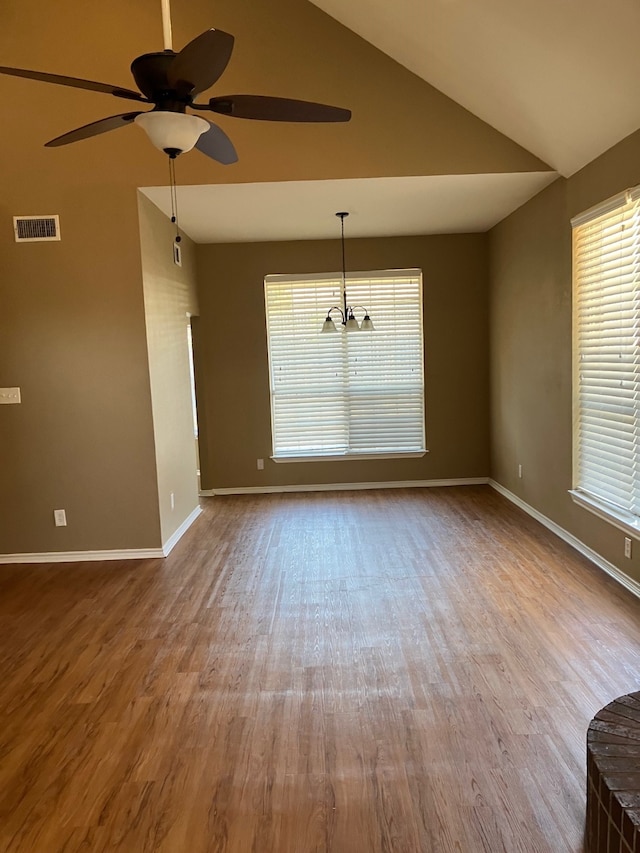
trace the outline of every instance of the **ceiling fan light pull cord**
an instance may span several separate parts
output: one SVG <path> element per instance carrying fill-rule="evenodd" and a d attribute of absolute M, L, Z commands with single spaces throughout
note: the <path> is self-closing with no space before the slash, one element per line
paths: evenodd
<path fill-rule="evenodd" d="M 181 243 L 181 237 L 179 231 L 177 201 L 177 192 L 175 174 L 175 157 L 169 156 L 169 172 L 170 188 L 171 210 L 171 222 L 176 225 L 176 232 L 175 243 Z"/>

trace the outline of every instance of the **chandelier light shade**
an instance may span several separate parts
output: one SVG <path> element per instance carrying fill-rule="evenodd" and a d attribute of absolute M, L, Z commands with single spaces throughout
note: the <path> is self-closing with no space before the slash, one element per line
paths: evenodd
<path fill-rule="evenodd" d="M 360 330 L 365 331 L 374 331 L 375 329 L 373 323 L 368 315 L 365 315 L 360 326 Z"/>
<path fill-rule="evenodd" d="M 140 113 L 134 120 L 136 124 L 143 128 L 154 146 L 166 153 L 182 153 L 192 150 L 202 133 L 208 130 L 210 125 L 207 121 L 197 116 L 184 113 L 154 110 L 149 112 Z"/>
<path fill-rule="evenodd" d="M 333 311 L 339 311 L 341 324 L 347 332 L 360 331 L 375 331 L 373 323 L 366 308 L 362 306 L 351 306 L 347 304 L 346 283 L 345 247 L 344 232 L 344 220 L 350 213 L 342 211 L 335 214 L 341 221 L 342 274 L 342 306 L 333 306 L 329 309 L 321 330 L 322 334 L 338 331 L 331 315 Z M 359 323 L 354 313 L 355 309 L 361 309 L 364 313 L 363 321 Z"/>
<path fill-rule="evenodd" d="M 323 324 L 321 331 L 322 333 L 331 332 L 337 332 L 337 329 L 334 323 L 329 314 L 328 314 Z"/>
<path fill-rule="evenodd" d="M 359 331 L 360 327 L 352 311 L 350 311 L 345 326 L 346 331 Z"/>

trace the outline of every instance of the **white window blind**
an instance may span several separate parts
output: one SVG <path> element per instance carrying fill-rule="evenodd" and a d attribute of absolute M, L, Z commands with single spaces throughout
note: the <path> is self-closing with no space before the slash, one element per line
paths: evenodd
<path fill-rule="evenodd" d="M 574 317 L 574 487 L 577 491 L 610 507 L 615 515 L 636 519 L 640 513 L 639 418 L 640 367 L 639 348 L 640 320 L 640 204 L 637 192 L 628 192 L 576 218 L 573 223 Z"/>
<path fill-rule="evenodd" d="M 266 276 L 265 295 L 270 372 L 273 451 L 274 458 L 422 452 L 425 448 L 422 315 L 422 276 L 419 270 L 348 273 L 346 284 L 349 305 L 367 307 L 376 330 L 347 332 L 340 326 L 337 333 L 320 333 L 328 308 L 342 305 L 341 274 L 302 276 Z"/>

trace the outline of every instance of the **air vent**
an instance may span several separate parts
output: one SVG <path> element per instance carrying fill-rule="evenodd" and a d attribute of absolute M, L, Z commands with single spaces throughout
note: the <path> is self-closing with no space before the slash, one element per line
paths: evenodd
<path fill-rule="evenodd" d="M 59 219 L 58 215 L 53 215 L 49 216 L 19 216 L 13 218 L 15 237 L 16 242 L 57 241 L 61 240 L 60 235 Z"/>

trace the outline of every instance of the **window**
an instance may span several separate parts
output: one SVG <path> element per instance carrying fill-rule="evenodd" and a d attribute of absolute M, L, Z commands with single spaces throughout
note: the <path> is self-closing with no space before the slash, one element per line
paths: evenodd
<path fill-rule="evenodd" d="M 339 325 L 337 333 L 320 333 L 329 307 L 342 304 L 342 274 L 303 276 L 266 276 L 265 295 L 269 355 L 272 420 L 273 458 L 282 461 L 303 458 L 340 458 L 366 455 L 421 454 L 425 453 L 422 315 L 422 278 L 420 270 L 349 273 L 347 277 L 348 304 L 367 307 L 376 330 L 347 332 Z"/>
<path fill-rule="evenodd" d="M 575 500 L 626 530 L 637 533 L 640 527 L 640 324 L 640 191 L 625 192 L 573 220 L 574 318 L 574 489 L 572 493 Z"/>

